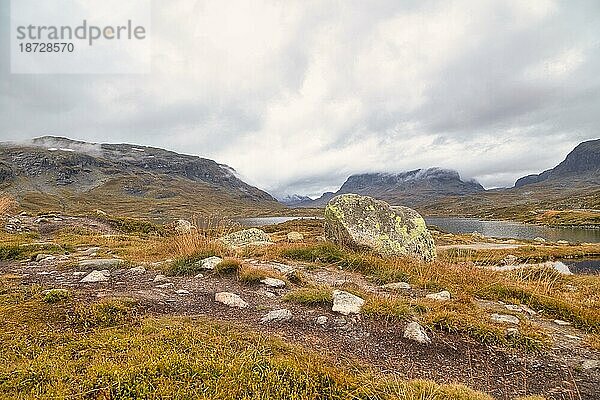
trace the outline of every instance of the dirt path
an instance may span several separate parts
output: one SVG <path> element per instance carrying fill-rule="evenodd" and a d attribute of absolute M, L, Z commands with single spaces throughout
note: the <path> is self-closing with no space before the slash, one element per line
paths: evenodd
<path fill-rule="evenodd" d="M 550 399 L 599 399 L 600 371 L 596 368 L 582 369 L 579 364 L 586 360 L 600 360 L 600 354 L 584 348 L 581 343 L 582 333 L 572 327 L 561 327 L 538 316 L 526 317 L 551 331 L 556 344 L 544 354 L 524 354 L 481 345 L 463 337 L 430 331 L 433 344 L 421 345 L 403 338 L 404 322 L 374 320 L 359 316 L 343 316 L 323 307 L 309 307 L 282 301 L 282 297 L 290 288 L 274 289 L 261 284 L 251 285 L 241 283 L 233 276 L 220 276 L 209 272 L 202 277 L 169 277 L 167 282 L 154 283 L 154 277 L 160 273 L 146 265 L 147 271 L 120 269 L 111 271 L 109 281 L 101 283 L 79 283 L 83 276 L 94 268 L 73 267 L 73 261 L 86 257 L 84 251 L 65 257 L 36 262 L 0 264 L 0 274 L 20 275 L 23 285 L 39 284 L 47 288 L 65 288 L 71 290 L 74 300 L 88 302 L 104 297 L 124 296 L 136 299 L 148 313 L 160 315 L 206 316 L 283 337 L 288 342 L 300 344 L 337 359 L 357 359 L 385 373 L 391 373 L 403 378 L 432 379 L 440 383 L 459 382 L 489 393 L 499 399 L 508 399 L 527 394 L 541 394 Z M 382 290 L 364 279 L 362 275 L 328 268 L 305 271 L 317 282 L 336 286 L 350 282 L 357 284 L 367 291 L 376 292 Z M 234 292 L 250 304 L 246 309 L 230 308 L 214 301 L 215 292 Z M 260 319 L 270 310 L 288 308 L 293 314 L 291 321 L 263 324 Z M 505 306 L 492 302 L 481 304 L 491 310 L 501 311 Z M 316 320 L 320 315 L 328 318 L 324 324 L 317 324 Z"/>

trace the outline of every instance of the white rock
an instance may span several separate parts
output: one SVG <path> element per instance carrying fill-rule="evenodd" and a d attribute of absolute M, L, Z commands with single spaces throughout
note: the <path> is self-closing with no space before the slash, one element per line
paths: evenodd
<path fill-rule="evenodd" d="M 543 238 L 541 237 L 538 237 L 534 238 L 534 241 L 542 243 L 544 243 L 547 241 Z"/>
<path fill-rule="evenodd" d="M 190 234 L 193 229 L 192 223 L 186 220 L 180 219 L 175 222 L 175 231 L 180 234 Z"/>
<path fill-rule="evenodd" d="M 51 255 L 45 254 L 38 254 L 36 257 L 36 262 L 47 261 L 51 261 L 55 259 L 55 257 Z"/>
<path fill-rule="evenodd" d="M 83 276 L 87 274 L 87 272 L 83 271 L 77 271 L 73 272 L 73 275 L 76 276 Z"/>
<path fill-rule="evenodd" d="M 426 295 L 426 298 L 441 301 L 446 301 L 451 299 L 451 295 L 450 292 L 444 290 L 440 292 Z"/>
<path fill-rule="evenodd" d="M 552 267 L 558 272 L 561 274 L 566 275 L 573 275 L 568 266 L 565 264 L 561 262 L 557 261 L 557 262 L 552 263 Z"/>
<path fill-rule="evenodd" d="M 275 288 L 281 288 L 285 287 L 286 283 L 282 280 L 268 277 L 269 278 L 262 279 L 260 282 L 268 286 Z"/>
<path fill-rule="evenodd" d="M 177 295 L 181 295 L 181 296 L 185 295 L 189 295 L 191 293 L 188 290 L 180 289 L 175 292 Z"/>
<path fill-rule="evenodd" d="M 410 322 L 406 327 L 404 331 L 403 337 L 417 342 L 422 344 L 426 344 L 431 343 L 431 339 L 428 336 L 425 330 L 421 325 L 416 322 Z"/>
<path fill-rule="evenodd" d="M 219 257 L 215 256 L 213 256 L 201 260 L 194 264 L 196 265 L 203 269 L 210 270 L 214 270 L 215 266 L 217 265 L 223 261 L 223 259 Z"/>
<path fill-rule="evenodd" d="M 355 314 L 360 313 L 361 308 L 364 304 L 365 300 L 359 297 L 345 291 L 337 290 L 333 290 L 333 304 L 332 311 L 340 313 L 344 315 Z"/>
<path fill-rule="evenodd" d="M 165 289 L 174 287 L 174 284 L 170 282 L 166 283 L 160 285 L 155 286 L 160 289 Z"/>
<path fill-rule="evenodd" d="M 264 290 L 262 289 L 255 292 L 265 297 L 272 298 L 274 298 L 278 296 L 274 293 L 267 290 Z"/>
<path fill-rule="evenodd" d="M 236 294 L 228 292 L 220 292 L 215 294 L 215 301 L 219 302 L 226 305 L 230 307 L 244 308 L 248 307 L 248 303 L 241 299 L 241 297 Z"/>
<path fill-rule="evenodd" d="M 285 275 L 289 275 L 295 273 L 297 269 L 293 267 L 285 264 L 277 263 L 273 263 L 272 266 L 278 271 Z"/>
<path fill-rule="evenodd" d="M 261 319 L 261 323 L 276 322 L 280 322 L 289 320 L 292 318 L 292 314 L 290 310 L 284 309 L 278 309 L 280 310 L 275 310 L 271 311 L 267 314 Z"/>
<path fill-rule="evenodd" d="M 328 320 L 327 316 L 322 316 L 324 315 L 317 317 L 315 321 L 317 325 L 319 325 L 323 326 L 327 324 Z"/>
<path fill-rule="evenodd" d="M 600 361 L 598 360 L 588 359 L 584 361 L 583 362 L 581 366 L 583 370 L 589 370 L 600 369 Z"/>
<path fill-rule="evenodd" d="M 507 328 L 505 333 L 506 337 L 511 338 L 515 338 L 519 336 L 519 332 L 518 328 L 510 327 L 512 328 Z"/>
<path fill-rule="evenodd" d="M 114 258 L 116 259 L 91 259 L 83 260 L 79 261 L 79 267 L 86 268 L 86 267 L 97 268 L 113 268 L 118 266 L 124 262 L 122 259 Z"/>
<path fill-rule="evenodd" d="M 561 326 L 567 326 L 571 325 L 571 323 L 563 320 L 555 319 L 553 322 L 558 325 Z"/>
<path fill-rule="evenodd" d="M 146 272 L 146 269 L 142 266 L 138 266 L 129 269 L 129 272 L 136 274 L 142 274 Z"/>
<path fill-rule="evenodd" d="M 298 232 L 292 231 L 287 234 L 287 239 L 291 242 L 296 242 L 301 241 L 304 239 L 304 235 Z"/>
<path fill-rule="evenodd" d="M 194 278 L 199 279 L 204 277 L 205 276 L 201 273 L 199 273 L 195 275 Z"/>
<path fill-rule="evenodd" d="M 157 274 L 153 280 L 154 283 L 169 282 L 169 278 L 162 274 Z"/>
<path fill-rule="evenodd" d="M 110 276 L 110 272 L 107 270 L 94 270 L 91 272 L 82 279 L 79 281 L 82 283 L 88 283 L 105 282 L 109 280 Z"/>
<path fill-rule="evenodd" d="M 521 312 L 523 311 L 521 306 L 517 305 L 510 304 L 506 304 L 505 307 L 507 310 L 515 312 Z"/>
<path fill-rule="evenodd" d="M 499 314 L 493 313 L 490 318 L 492 322 L 507 324 L 513 324 L 518 325 L 520 322 L 518 318 L 512 315 L 503 314 Z"/>
<path fill-rule="evenodd" d="M 391 283 L 383 285 L 382 287 L 383 289 L 394 290 L 407 290 L 411 289 L 411 285 L 405 282 L 394 282 L 396 283 Z"/>
<path fill-rule="evenodd" d="M 90 255 L 95 254 L 100 250 L 100 247 L 92 247 L 83 251 L 82 254 L 86 255 Z"/>

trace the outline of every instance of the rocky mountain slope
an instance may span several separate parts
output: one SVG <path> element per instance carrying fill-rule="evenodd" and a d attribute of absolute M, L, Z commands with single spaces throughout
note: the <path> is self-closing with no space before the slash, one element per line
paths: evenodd
<path fill-rule="evenodd" d="M 587 181 L 591 183 L 600 184 L 600 139 L 583 142 L 575 147 L 560 164 L 553 168 L 545 171 L 539 174 L 529 175 L 518 179 L 515 184 L 515 188 L 542 182 L 569 185 L 577 181 Z"/>
<path fill-rule="evenodd" d="M 156 148 L 126 144 L 95 144 L 48 136 L 35 139 L 27 143 L 0 143 L 0 189 L 15 196 L 25 209 L 36 210 L 51 210 L 84 212 L 98 208 L 125 215 L 143 215 L 154 218 L 188 215 L 193 213 L 208 214 L 215 212 L 235 213 L 241 211 L 249 213 L 283 208 L 268 193 L 247 184 L 237 177 L 235 171 L 229 166 L 207 159 Z"/>
<path fill-rule="evenodd" d="M 461 195 L 481 192 L 485 190 L 480 184 L 473 180 L 463 181 L 457 171 L 438 168 L 429 168 L 397 173 L 371 173 L 354 175 L 350 176 L 337 192 L 333 193 L 329 192 L 324 194 L 319 198 L 313 201 L 300 203 L 299 206 L 312 207 L 322 207 L 333 197 L 341 194 L 352 193 L 371 196 L 388 202 L 393 205 L 404 205 L 412 207 L 450 195 Z"/>

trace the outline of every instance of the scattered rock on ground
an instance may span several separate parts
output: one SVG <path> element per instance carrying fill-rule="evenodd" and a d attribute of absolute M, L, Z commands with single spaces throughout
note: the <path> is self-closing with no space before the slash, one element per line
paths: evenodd
<path fill-rule="evenodd" d="M 406 207 L 396 207 L 392 209 L 389 204 L 371 197 L 354 194 L 344 194 L 333 198 L 328 204 L 325 210 L 325 232 L 328 239 L 338 243 L 360 248 L 369 248 L 384 256 L 412 255 L 427 261 L 433 260 L 436 256 L 435 244 L 423 218 L 415 211 Z"/>
<path fill-rule="evenodd" d="M 289 320 L 292 318 L 292 314 L 290 310 L 286 309 L 278 309 L 280 310 L 275 310 L 271 311 L 267 314 L 261 319 L 261 323 L 276 322 L 280 322 Z"/>
<path fill-rule="evenodd" d="M 215 266 L 217 265 L 223 261 L 223 259 L 219 257 L 215 256 L 205 258 L 195 263 L 195 265 L 203 269 L 210 270 L 214 270 Z"/>
<path fill-rule="evenodd" d="M 100 250 L 100 247 L 92 247 L 83 251 L 82 254 L 85 255 L 89 256 L 94 255 Z"/>
<path fill-rule="evenodd" d="M 94 270 L 91 272 L 82 279 L 79 281 L 82 283 L 88 283 L 105 282 L 109 280 L 110 276 L 110 272 L 107 270 Z"/>
<path fill-rule="evenodd" d="M 582 362 L 581 368 L 584 370 L 591 370 L 600 369 L 600 360 L 593 360 L 589 359 Z"/>
<path fill-rule="evenodd" d="M 451 295 L 450 292 L 444 290 L 440 292 L 426 295 L 426 298 L 441 301 L 446 301 L 451 299 Z"/>
<path fill-rule="evenodd" d="M 281 273 L 285 275 L 290 275 L 295 273 L 297 268 L 293 268 L 295 267 L 280 263 L 274 263 L 273 262 L 272 267 Z"/>
<path fill-rule="evenodd" d="M 165 275 L 159 274 L 158 275 L 157 274 L 153 280 L 154 283 L 169 282 L 169 277 L 168 279 Z"/>
<path fill-rule="evenodd" d="M 174 284 L 170 282 L 166 283 L 165 283 L 155 286 L 158 288 L 162 289 L 173 288 L 174 286 Z"/>
<path fill-rule="evenodd" d="M 188 221 L 183 219 L 180 219 L 175 222 L 175 231 L 180 234 L 187 234 L 191 233 L 193 228 L 192 224 Z"/>
<path fill-rule="evenodd" d="M 142 274 L 146 272 L 146 269 L 142 266 L 138 266 L 129 269 L 129 272 L 136 274 Z"/>
<path fill-rule="evenodd" d="M 222 237 L 219 240 L 225 245 L 232 248 L 238 248 L 247 246 L 264 245 L 268 245 L 273 243 L 268 235 L 263 231 L 259 229 L 255 228 L 248 229 L 232 233 Z"/>
<path fill-rule="evenodd" d="M 534 238 L 535 243 L 536 242 L 544 243 L 547 241 L 543 238 L 541 237 L 538 237 Z"/>
<path fill-rule="evenodd" d="M 501 314 L 493 313 L 490 318 L 492 322 L 507 324 L 511 324 L 518 325 L 520 322 L 518 318 L 512 315 L 505 314 Z"/>
<path fill-rule="evenodd" d="M 86 268 L 114 268 L 120 265 L 124 262 L 122 259 L 115 258 L 113 259 L 88 259 L 79 261 L 79 267 Z"/>
<path fill-rule="evenodd" d="M 304 240 L 304 235 L 298 232 L 292 231 L 287 234 L 287 237 L 288 241 L 292 242 L 296 242 Z"/>
<path fill-rule="evenodd" d="M 558 325 L 561 326 L 566 326 L 571 325 L 571 323 L 563 320 L 555 319 L 553 322 Z"/>
<path fill-rule="evenodd" d="M 320 315 L 322 316 L 318 316 L 315 321 L 317 325 L 321 325 L 322 326 L 326 325 L 328 320 L 327 316 L 326 316 Z"/>
<path fill-rule="evenodd" d="M 404 331 L 403 337 L 417 342 L 422 344 L 426 344 L 431 343 L 431 339 L 428 336 L 425 330 L 421 325 L 416 322 L 410 322 L 406 327 Z"/>
<path fill-rule="evenodd" d="M 241 297 L 236 294 L 228 292 L 220 292 L 215 294 L 215 301 L 226 305 L 230 307 L 244 308 L 248 307 L 248 303 L 241 299 Z"/>
<path fill-rule="evenodd" d="M 285 281 L 279 279 L 273 278 L 267 277 L 269 278 L 262 279 L 260 282 L 268 286 L 275 288 L 282 288 L 286 285 Z"/>
<path fill-rule="evenodd" d="M 394 282 L 396 283 L 391 283 L 383 285 L 382 287 L 383 289 L 394 290 L 407 290 L 411 289 L 411 285 L 405 282 Z"/>
<path fill-rule="evenodd" d="M 187 290 L 183 289 L 180 289 L 175 292 L 177 295 L 181 295 L 181 296 L 185 295 L 189 295 L 191 293 Z"/>
<path fill-rule="evenodd" d="M 360 313 L 361 308 L 365 302 L 364 299 L 361 298 L 345 291 L 337 290 L 333 290 L 333 302 L 332 311 L 341 313 L 342 315 L 356 314 Z"/>

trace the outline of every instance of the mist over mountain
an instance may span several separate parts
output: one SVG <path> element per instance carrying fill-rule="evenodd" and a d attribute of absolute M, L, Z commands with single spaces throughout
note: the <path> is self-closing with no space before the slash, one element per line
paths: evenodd
<path fill-rule="evenodd" d="M 158 217 L 164 214 L 175 214 L 192 213 L 207 214 L 219 211 L 237 212 L 241 210 L 281 209 L 281 207 L 271 195 L 242 181 L 233 168 L 202 157 L 181 154 L 157 148 L 127 144 L 104 144 L 88 143 L 59 137 L 45 136 L 22 143 L 0 143 L 0 189 L 14 195 L 27 208 L 35 209 L 79 208 L 83 211 L 104 207 L 127 214 L 145 212 Z"/>

